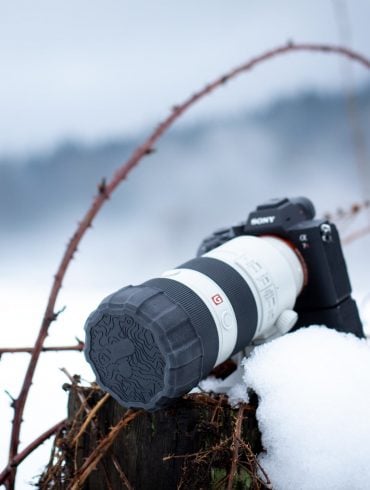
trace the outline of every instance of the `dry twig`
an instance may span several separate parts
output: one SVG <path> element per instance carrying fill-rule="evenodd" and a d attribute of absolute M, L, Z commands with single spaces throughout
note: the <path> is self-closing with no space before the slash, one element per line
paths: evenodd
<path fill-rule="evenodd" d="M 42 347 L 41 352 L 50 352 L 71 351 L 76 351 L 81 352 L 84 347 L 84 343 L 80 340 L 76 345 L 70 346 L 54 346 Z M 3 354 L 26 353 L 33 354 L 34 347 L 5 347 L 0 349 L 0 358 Z"/>
<path fill-rule="evenodd" d="M 90 455 L 75 476 L 74 480 L 69 484 L 68 490 L 76 490 L 80 489 L 92 471 L 97 465 L 101 459 L 105 454 L 121 431 L 126 426 L 139 415 L 143 413 L 143 411 L 136 411 L 128 410 L 125 415 L 116 426 L 111 429 L 107 436 L 103 438 L 95 449 Z"/>
<path fill-rule="evenodd" d="M 80 428 L 77 434 L 73 439 L 72 443 L 75 445 L 86 429 L 94 417 L 107 400 L 109 399 L 110 395 L 109 393 L 106 393 L 93 408 L 89 411 L 87 416 Z M 86 403 L 86 398 L 85 401 Z"/>
<path fill-rule="evenodd" d="M 232 442 L 231 446 L 232 450 L 232 462 L 230 472 L 228 477 L 228 481 L 227 490 L 232 490 L 234 480 L 237 469 L 239 458 L 239 449 L 240 445 L 239 442 L 241 438 L 242 423 L 243 419 L 244 411 L 244 404 L 241 404 L 238 410 L 234 429 L 232 438 Z"/>
<path fill-rule="evenodd" d="M 30 444 L 14 457 L 8 464 L 5 468 L 0 475 L 0 481 L 4 483 L 10 474 L 20 463 L 49 438 L 53 435 L 57 433 L 66 426 L 67 420 L 63 420 L 53 426 L 38 437 Z"/>
<path fill-rule="evenodd" d="M 129 482 L 119 463 L 115 457 L 116 456 L 112 456 L 112 461 L 121 479 L 122 483 L 126 486 L 127 490 L 133 490 L 133 488 Z"/>
<path fill-rule="evenodd" d="M 338 226 L 341 233 L 343 235 L 350 225 L 354 223 L 355 219 L 362 213 L 370 209 L 370 201 L 366 200 L 367 201 L 354 203 L 347 209 L 339 208 L 333 213 L 325 213 L 324 217 L 329 220 L 335 222 Z M 370 225 L 366 225 L 354 231 L 346 234 L 342 239 L 343 245 L 347 245 L 358 239 L 362 238 L 366 235 L 370 233 Z M 346 226 L 346 228 L 343 227 L 343 221 Z"/>

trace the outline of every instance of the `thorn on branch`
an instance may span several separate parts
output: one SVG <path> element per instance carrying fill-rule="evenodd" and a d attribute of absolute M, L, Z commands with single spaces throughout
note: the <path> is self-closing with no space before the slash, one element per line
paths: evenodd
<path fill-rule="evenodd" d="M 287 42 L 287 46 L 290 48 L 294 47 L 294 41 L 292 39 L 288 39 Z"/>
<path fill-rule="evenodd" d="M 98 186 L 98 188 L 99 194 L 104 196 L 104 197 L 108 198 L 108 196 L 106 188 L 106 179 L 104 176 Z"/>
<path fill-rule="evenodd" d="M 224 76 L 220 79 L 220 81 L 223 85 L 224 84 L 228 81 L 230 77 L 226 75 Z"/>
<path fill-rule="evenodd" d="M 151 148 L 153 147 L 149 148 L 145 151 L 145 155 L 149 155 L 155 152 L 156 151 L 155 148 Z"/>
<path fill-rule="evenodd" d="M 61 309 L 53 313 L 52 317 L 52 321 L 58 320 L 57 319 L 61 313 L 62 313 L 66 310 L 66 306 L 63 306 Z"/>
<path fill-rule="evenodd" d="M 75 339 L 77 343 L 77 347 L 81 349 L 81 352 L 84 348 L 84 344 L 85 345 L 83 341 L 76 336 Z"/>
<path fill-rule="evenodd" d="M 17 400 L 12 396 L 8 390 L 5 390 L 6 396 L 7 394 L 11 401 L 10 407 L 11 405 L 11 408 L 15 409 L 16 408 Z"/>

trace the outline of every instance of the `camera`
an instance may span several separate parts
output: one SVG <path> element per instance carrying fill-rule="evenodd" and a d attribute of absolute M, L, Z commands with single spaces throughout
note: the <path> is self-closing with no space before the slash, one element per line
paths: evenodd
<path fill-rule="evenodd" d="M 351 287 L 337 229 L 327 220 L 315 219 L 315 210 L 311 201 L 305 197 L 273 199 L 259 205 L 243 223 L 217 231 L 203 241 L 195 258 L 155 278 L 136 286 L 127 286 L 108 296 L 88 318 L 85 327 L 86 332 L 85 355 L 94 370 L 98 383 L 124 407 L 143 408 L 153 412 L 193 389 L 215 367 L 243 349 L 272 339 L 299 327 L 318 324 L 363 337 L 363 329 L 356 304 L 351 295 Z"/>

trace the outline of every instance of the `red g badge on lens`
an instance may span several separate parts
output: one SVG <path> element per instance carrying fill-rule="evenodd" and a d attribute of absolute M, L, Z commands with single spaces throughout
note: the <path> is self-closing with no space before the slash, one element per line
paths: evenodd
<path fill-rule="evenodd" d="M 219 305 L 219 304 L 223 303 L 223 300 L 220 294 L 215 294 L 217 295 L 212 296 L 212 300 L 215 305 Z"/>

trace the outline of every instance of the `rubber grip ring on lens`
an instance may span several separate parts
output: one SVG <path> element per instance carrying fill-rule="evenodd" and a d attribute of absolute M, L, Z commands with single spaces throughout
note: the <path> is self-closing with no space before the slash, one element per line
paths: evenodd
<path fill-rule="evenodd" d="M 121 404 L 126 407 L 141 408 L 152 411 L 167 405 L 170 401 L 186 393 L 198 383 L 213 367 L 218 348 L 218 342 L 213 320 L 204 304 L 197 304 L 198 299 L 194 293 L 183 285 L 175 285 L 173 281 L 162 279 L 154 279 L 140 286 L 123 288 L 104 300 L 88 319 L 85 326 L 86 332 L 85 354 L 94 371 L 99 385 L 108 392 Z M 188 311 L 178 302 L 181 297 L 187 297 Z M 199 334 L 200 324 L 208 326 Z"/>

